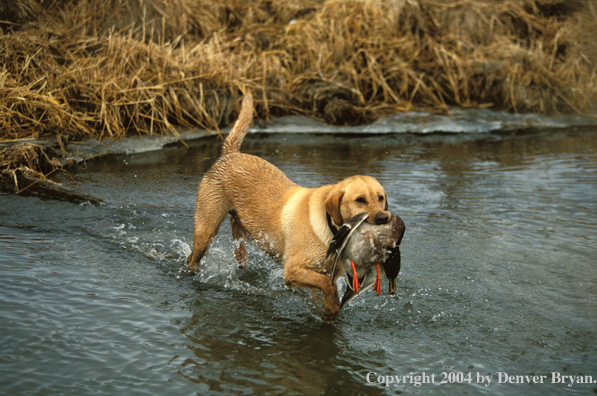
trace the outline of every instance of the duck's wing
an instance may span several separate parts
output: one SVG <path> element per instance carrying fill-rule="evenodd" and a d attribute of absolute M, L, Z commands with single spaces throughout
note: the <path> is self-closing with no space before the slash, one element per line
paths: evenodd
<path fill-rule="evenodd" d="M 332 271 L 332 280 L 334 279 L 338 261 L 341 254 L 352 234 L 365 220 L 369 216 L 366 212 L 354 216 L 345 223 L 342 226 L 334 236 L 328 248 L 326 255 L 326 260 L 335 253 L 336 255 Z"/>
<path fill-rule="evenodd" d="M 345 293 L 343 297 L 341 302 L 340 309 L 341 309 L 347 304 L 355 298 L 359 296 L 359 293 L 354 292 L 352 289 L 348 288 L 347 288 Z"/>
<path fill-rule="evenodd" d="M 327 250 L 326 259 L 335 253 L 339 253 L 341 249 L 345 246 L 352 232 L 367 218 L 368 214 L 367 212 L 356 215 L 343 224 L 341 228 L 336 232 Z"/>

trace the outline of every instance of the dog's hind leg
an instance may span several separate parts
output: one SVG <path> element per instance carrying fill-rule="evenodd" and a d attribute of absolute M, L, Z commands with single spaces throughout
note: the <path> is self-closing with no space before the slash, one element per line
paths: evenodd
<path fill-rule="evenodd" d="M 235 257 L 241 268 L 245 269 L 248 261 L 247 256 L 247 250 L 245 242 L 249 240 L 249 235 L 246 229 L 242 225 L 242 224 L 235 211 L 230 211 L 230 220 L 232 231 L 232 235 L 234 240 L 235 246 Z"/>
<path fill-rule="evenodd" d="M 204 255 L 210 242 L 216 235 L 220 226 L 224 220 L 230 209 L 225 198 L 225 194 L 211 178 L 205 177 L 201 183 L 198 191 L 196 209 L 194 220 L 193 245 L 192 253 L 187 257 L 187 269 L 193 273 L 197 271 L 201 259 Z"/>

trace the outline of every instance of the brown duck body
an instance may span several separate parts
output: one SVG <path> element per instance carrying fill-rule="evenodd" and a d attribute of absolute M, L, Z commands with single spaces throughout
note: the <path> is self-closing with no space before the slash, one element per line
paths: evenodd
<path fill-rule="evenodd" d="M 338 253 L 348 282 L 348 286 L 341 305 L 343 306 L 356 297 L 372 287 L 384 277 L 388 277 L 390 285 L 390 294 L 395 294 L 395 280 L 400 270 L 400 253 L 399 246 L 405 231 L 405 224 L 398 215 L 393 214 L 388 224 L 374 225 L 362 221 L 353 228 L 347 237 L 347 242 Z M 355 282 L 355 274 L 359 282 Z"/>

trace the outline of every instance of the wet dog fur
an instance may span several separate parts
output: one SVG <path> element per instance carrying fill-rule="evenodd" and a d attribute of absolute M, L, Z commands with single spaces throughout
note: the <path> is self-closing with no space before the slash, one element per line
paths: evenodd
<path fill-rule="evenodd" d="M 367 221 L 372 224 L 386 224 L 390 218 L 385 190 L 375 178 L 368 176 L 351 176 L 338 183 L 315 188 L 304 188 L 290 181 L 281 170 L 261 158 L 240 152 L 240 147 L 252 120 L 253 108 L 252 94 L 248 91 L 243 100 L 239 117 L 225 141 L 219 158 L 205 175 L 199 186 L 194 219 L 193 246 L 192 252 L 187 261 L 187 269 L 193 273 L 198 270 L 201 259 L 225 218 L 230 213 L 232 233 L 237 245 L 234 256 L 243 269 L 247 263 L 247 251 L 245 243 L 250 238 L 276 261 L 282 264 L 285 283 L 290 286 L 321 289 L 324 295 L 324 306 L 322 317 L 325 321 L 333 321 L 337 316 L 340 306 L 335 279 L 331 280 L 332 260 L 326 260 L 326 250 L 333 237 L 326 213 L 330 216 L 336 229 L 356 214 L 365 212 L 369 214 Z"/>

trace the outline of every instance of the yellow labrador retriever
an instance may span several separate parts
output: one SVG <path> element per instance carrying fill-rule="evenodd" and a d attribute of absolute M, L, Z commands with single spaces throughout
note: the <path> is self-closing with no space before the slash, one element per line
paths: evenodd
<path fill-rule="evenodd" d="M 301 187 L 288 179 L 281 170 L 259 157 L 240 153 L 240 147 L 252 120 L 253 106 L 251 91 L 244 96 L 239 117 L 223 145 L 221 156 L 206 174 L 199 186 L 194 220 L 193 249 L 187 260 L 187 267 L 191 272 L 195 272 L 210 242 L 215 236 L 225 217 L 230 214 L 232 233 L 237 245 L 235 255 L 241 267 L 245 267 L 247 260 L 246 240 L 250 237 L 275 260 L 283 265 L 284 278 L 286 285 L 321 289 L 326 297 L 322 317 L 326 321 L 333 321 L 338 313 L 340 305 L 335 281 L 330 278 L 332 270 L 332 260 L 326 260 L 326 251 L 336 231 L 344 222 L 357 214 L 365 212 L 369 214 L 367 221 L 372 224 L 386 224 L 390 218 L 385 190 L 375 178 L 368 176 L 352 176 L 338 183 L 313 189 Z"/>

